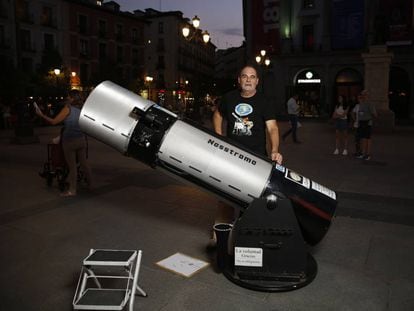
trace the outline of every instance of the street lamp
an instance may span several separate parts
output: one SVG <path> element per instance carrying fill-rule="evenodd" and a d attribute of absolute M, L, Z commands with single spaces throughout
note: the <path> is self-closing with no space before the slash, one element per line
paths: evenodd
<path fill-rule="evenodd" d="M 150 100 L 150 87 L 152 80 L 153 82 L 153 77 L 149 76 L 146 76 L 145 79 L 146 83 L 147 81 L 148 87 L 148 95 L 147 99 Z"/>
<path fill-rule="evenodd" d="M 269 66 L 271 62 L 269 57 L 265 57 L 267 53 L 265 49 L 260 50 L 259 56 L 258 54 L 255 58 L 255 59 L 257 63 L 260 67 L 265 67 L 265 68 L 269 67 Z M 265 82 L 264 79 L 265 79 L 264 75 L 264 71 L 262 68 L 261 73 L 262 71 L 261 77 L 262 75 L 262 90 L 263 94 L 265 92 L 264 87 Z"/>
<path fill-rule="evenodd" d="M 269 58 L 267 56 L 265 59 L 266 54 L 266 50 L 261 50 L 259 55 L 256 56 L 255 59 L 258 65 L 263 65 L 263 64 L 267 67 L 269 66 L 271 62 Z"/>
<path fill-rule="evenodd" d="M 192 25 L 194 28 L 195 29 L 193 33 L 191 35 L 191 32 L 190 25 L 186 24 L 184 26 L 182 29 L 182 35 L 183 35 L 185 39 L 190 40 L 188 41 L 192 40 L 197 33 L 200 25 L 200 20 L 196 15 L 192 20 Z M 210 40 L 210 33 L 209 35 L 208 31 L 202 31 L 201 34 L 203 42 L 207 44 Z"/>

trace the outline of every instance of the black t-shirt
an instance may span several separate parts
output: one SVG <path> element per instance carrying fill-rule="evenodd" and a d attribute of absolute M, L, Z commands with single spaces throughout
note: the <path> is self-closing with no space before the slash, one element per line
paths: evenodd
<path fill-rule="evenodd" d="M 219 110 L 224 118 L 227 122 L 227 136 L 238 143 L 259 154 L 266 155 L 266 144 L 265 121 L 275 119 L 275 112 L 272 106 L 265 98 L 262 94 L 258 93 L 249 98 L 242 97 L 239 91 L 233 91 L 224 95 L 220 103 Z"/>

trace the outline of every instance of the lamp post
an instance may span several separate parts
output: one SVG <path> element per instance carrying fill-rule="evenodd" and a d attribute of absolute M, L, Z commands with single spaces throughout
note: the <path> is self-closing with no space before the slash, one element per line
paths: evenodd
<path fill-rule="evenodd" d="M 150 96 L 150 90 L 151 82 L 153 81 L 153 77 L 149 76 L 146 76 L 145 79 L 146 83 L 147 81 L 148 87 L 148 94 L 147 98 L 149 101 L 151 97 Z"/>
<path fill-rule="evenodd" d="M 194 29 L 195 30 L 191 33 L 190 25 L 186 23 L 183 27 L 182 30 L 182 34 L 184 38 L 190 41 L 194 38 L 198 32 L 200 24 L 200 17 L 199 19 L 197 15 L 192 19 L 192 25 Z M 210 34 L 206 31 L 202 31 L 201 34 L 203 42 L 206 44 L 210 41 Z"/>
<path fill-rule="evenodd" d="M 269 66 L 271 62 L 269 57 L 266 57 L 267 52 L 265 51 L 267 50 L 262 49 L 259 54 L 255 57 L 256 63 L 260 66 L 262 79 L 262 92 L 265 93 L 264 82 L 264 76 L 265 70 L 263 69 L 267 69 Z"/>
<path fill-rule="evenodd" d="M 61 72 L 62 71 L 58 68 L 55 68 L 53 71 L 55 75 L 56 87 L 56 100 L 58 99 L 59 93 L 59 83 L 58 78 Z"/>
<path fill-rule="evenodd" d="M 187 22 L 185 22 L 182 28 L 182 34 L 186 41 L 191 42 L 191 51 L 194 46 L 197 50 L 205 49 L 203 47 L 195 47 L 195 45 L 199 43 L 203 45 L 207 45 L 210 41 L 210 35 L 208 31 L 203 31 L 199 28 L 200 26 L 200 18 L 196 15 L 192 20 L 191 24 Z M 197 97 L 201 97 L 202 89 L 200 83 L 199 72 L 193 72 L 191 76 L 191 82 L 190 86 L 188 80 L 185 80 L 185 96 L 184 98 L 187 109 L 187 101 L 185 97 L 189 97 L 189 94 L 191 94 L 191 102 L 195 103 L 198 102 Z M 192 57 L 197 61 L 196 52 L 191 52 L 193 53 Z M 212 47 L 205 47 L 209 49 Z"/>

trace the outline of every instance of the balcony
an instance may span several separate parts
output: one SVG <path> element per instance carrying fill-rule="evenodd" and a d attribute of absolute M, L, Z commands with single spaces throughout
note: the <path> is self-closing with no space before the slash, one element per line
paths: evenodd
<path fill-rule="evenodd" d="M 105 38 L 107 37 L 107 33 L 106 30 L 102 29 L 101 29 L 99 30 L 98 31 L 98 37 L 101 38 Z"/>
<path fill-rule="evenodd" d="M 24 52 L 28 52 L 32 53 L 36 52 L 35 44 L 32 42 L 28 43 L 30 42 L 23 42 L 21 46 L 21 50 Z"/>
<path fill-rule="evenodd" d="M 5 39 L 1 40 L 0 41 L 0 49 L 10 49 L 11 47 L 10 38 Z"/>
<path fill-rule="evenodd" d="M 139 38 L 137 37 L 132 37 L 131 40 L 132 44 L 137 45 L 139 45 L 141 43 Z"/>
<path fill-rule="evenodd" d="M 157 71 L 158 70 L 165 69 L 165 63 L 163 62 L 158 62 L 156 66 Z"/>
<path fill-rule="evenodd" d="M 25 13 L 19 16 L 18 17 L 19 21 L 22 23 L 30 24 L 34 24 L 34 15 L 30 13 Z"/>
<path fill-rule="evenodd" d="M 79 54 L 79 58 L 84 59 L 89 59 L 90 57 L 90 53 L 87 51 L 80 51 Z"/>
<path fill-rule="evenodd" d="M 0 4 L 0 18 L 7 18 L 9 17 L 9 13 L 6 7 L 6 6 Z"/>
<path fill-rule="evenodd" d="M 57 20 L 54 18 L 41 18 L 41 20 L 40 24 L 45 27 L 56 28 L 57 28 Z"/>
<path fill-rule="evenodd" d="M 88 33 L 86 25 L 80 24 L 78 26 L 78 30 L 79 34 L 85 35 L 89 34 Z"/>
<path fill-rule="evenodd" d="M 124 38 L 123 35 L 124 34 L 118 33 L 115 35 L 116 40 L 120 42 L 122 42 Z"/>

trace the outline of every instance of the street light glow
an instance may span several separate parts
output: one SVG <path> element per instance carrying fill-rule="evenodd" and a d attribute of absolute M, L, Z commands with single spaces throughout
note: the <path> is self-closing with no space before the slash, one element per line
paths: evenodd
<path fill-rule="evenodd" d="M 54 73 L 57 77 L 59 75 L 61 71 L 59 70 L 61 69 L 56 68 L 54 69 Z"/>
<path fill-rule="evenodd" d="M 260 54 L 263 58 L 266 54 L 266 50 L 262 49 L 260 52 Z"/>
<path fill-rule="evenodd" d="M 210 39 L 210 36 L 208 32 L 206 31 L 205 30 L 202 34 L 203 39 L 204 43 L 208 43 Z"/>
<path fill-rule="evenodd" d="M 195 28 L 197 29 L 200 25 L 200 17 L 199 19 L 197 15 L 196 14 L 192 20 L 192 23 Z"/>
<path fill-rule="evenodd" d="M 261 60 L 261 56 L 256 56 L 255 59 L 258 64 L 260 64 Z"/>
<path fill-rule="evenodd" d="M 200 25 L 200 19 L 196 14 L 192 20 L 192 26 L 194 27 L 193 31 L 194 30 L 192 34 L 191 33 L 191 29 L 189 25 L 190 24 L 186 24 L 181 28 L 183 29 L 181 29 L 183 37 L 189 41 L 193 39 L 194 38 L 199 40 L 198 29 Z M 210 40 L 210 35 L 208 31 L 204 31 L 201 34 L 202 40 L 206 45 Z"/>
<path fill-rule="evenodd" d="M 182 28 L 182 33 L 185 38 L 187 38 L 189 35 L 190 33 L 190 29 L 187 25 Z"/>

